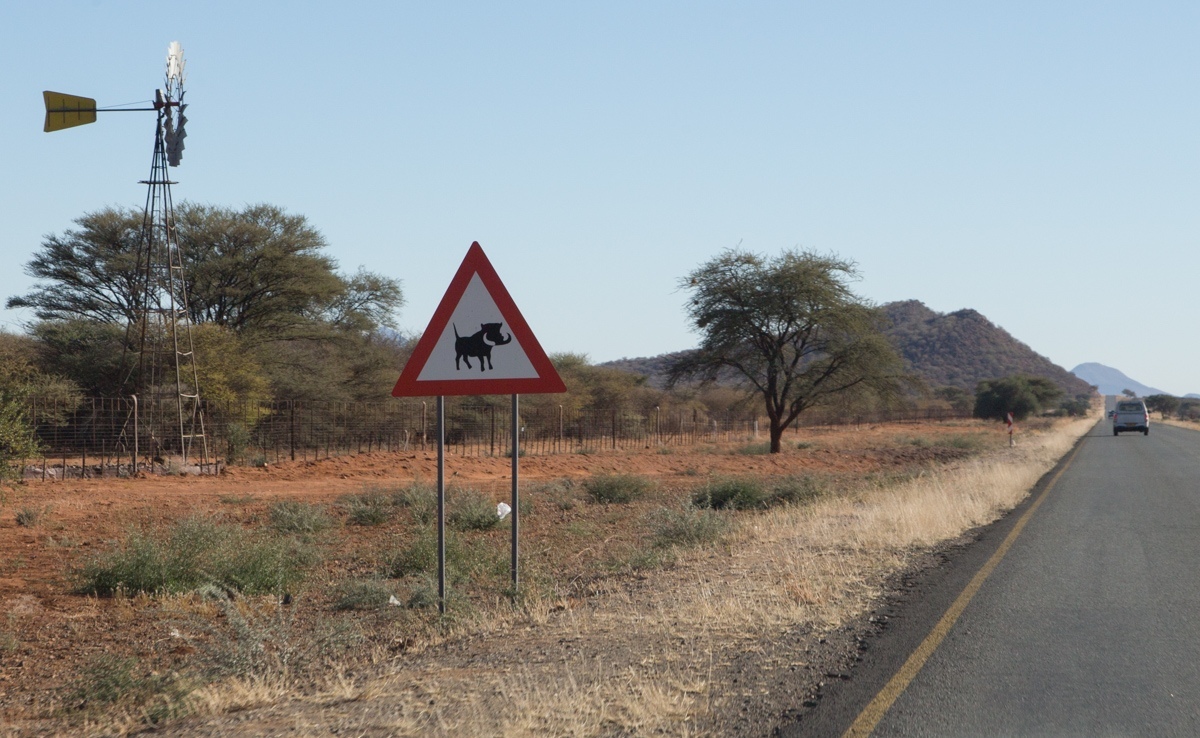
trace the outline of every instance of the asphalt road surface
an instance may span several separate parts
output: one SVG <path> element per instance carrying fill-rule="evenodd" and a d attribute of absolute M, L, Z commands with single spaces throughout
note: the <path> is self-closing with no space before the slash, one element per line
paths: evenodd
<path fill-rule="evenodd" d="M 1054 479 L 1044 481 L 1026 503 L 928 583 L 921 596 L 895 610 L 891 627 L 864 653 L 869 656 L 848 681 L 834 687 L 816 710 L 782 733 L 788 735 L 851 735 L 894 736 L 1200 736 L 1200 432 L 1153 423 L 1150 434 L 1113 435 L 1107 418 L 1087 435 Z M 969 596 L 957 619 L 942 628 L 940 642 L 936 625 L 966 590 Z M 970 582 L 990 562 L 994 567 L 972 595 Z M 911 666 L 911 656 L 924 650 L 927 657 L 917 670 Z M 896 683 L 907 662 L 910 680 Z"/>

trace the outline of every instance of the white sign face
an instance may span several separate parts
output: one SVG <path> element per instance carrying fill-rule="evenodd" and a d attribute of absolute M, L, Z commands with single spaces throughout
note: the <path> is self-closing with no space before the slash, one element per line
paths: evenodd
<path fill-rule="evenodd" d="M 480 278 L 476 273 L 472 278 L 452 314 L 449 324 L 439 337 L 416 381 L 460 380 L 535 379 L 539 377 L 526 352 L 505 324 L 499 308 Z"/>

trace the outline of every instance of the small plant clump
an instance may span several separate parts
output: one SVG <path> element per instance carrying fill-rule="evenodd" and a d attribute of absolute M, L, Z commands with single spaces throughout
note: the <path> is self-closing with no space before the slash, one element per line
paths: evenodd
<path fill-rule="evenodd" d="M 189 691 L 187 685 L 173 675 L 164 675 L 153 672 L 142 675 L 135 658 L 106 655 L 95 658 L 82 669 L 74 681 L 67 687 L 66 698 L 70 710 L 84 712 L 98 712 L 114 706 L 126 707 L 141 714 L 143 722 L 154 725 L 186 712 L 186 698 Z"/>
<path fill-rule="evenodd" d="M 823 487 L 813 476 L 795 476 L 781 479 L 768 488 L 758 480 L 743 478 L 731 478 L 714 481 L 695 491 L 692 496 L 692 504 L 699 508 L 739 510 L 763 509 L 779 505 L 803 504 L 823 494 Z"/>
<path fill-rule="evenodd" d="M 744 478 L 732 478 L 712 482 L 697 490 L 692 497 L 693 505 L 699 508 L 744 510 L 751 509 L 761 509 L 767 505 L 768 495 L 762 484 L 756 480 Z"/>
<path fill-rule="evenodd" d="M 455 530 L 462 532 L 477 530 L 487 530 L 497 527 L 499 520 L 495 503 L 478 491 L 473 489 L 454 490 L 448 495 L 446 516 L 448 525 Z"/>
<path fill-rule="evenodd" d="M 285 592 L 303 579 L 305 568 L 316 560 L 316 553 L 292 540 L 244 530 L 240 527 L 197 517 L 179 521 L 164 533 L 135 531 L 115 548 L 99 555 L 74 572 L 77 593 L 106 596 L 121 593 L 139 593 L 156 594 L 194 591 L 206 585 L 252 594 Z"/>
<path fill-rule="evenodd" d="M 332 521 L 327 512 L 322 506 L 295 501 L 286 500 L 274 503 L 269 507 L 268 514 L 270 527 L 281 533 L 310 534 L 319 533 L 331 527 Z"/>
<path fill-rule="evenodd" d="M 767 506 L 778 505 L 798 505 L 810 502 L 825 494 L 826 490 L 825 482 L 811 475 L 786 477 L 776 482 L 772 488 L 767 501 Z"/>
<path fill-rule="evenodd" d="M 594 502 L 605 504 L 624 504 L 642 498 L 653 489 L 653 483 L 647 478 L 635 475 L 602 475 L 593 477 L 583 482 L 584 490 Z"/>
<path fill-rule="evenodd" d="M 394 595 L 387 585 L 379 580 L 356 580 L 343 583 L 337 590 L 338 599 L 334 606 L 334 610 L 373 610 L 387 605 Z"/>
<path fill-rule="evenodd" d="M 395 490 L 390 495 L 392 503 L 395 507 L 407 509 L 416 523 L 423 525 L 433 522 L 436 516 L 437 498 L 436 489 L 431 486 L 414 482 L 406 487 Z"/>
<path fill-rule="evenodd" d="M 43 516 L 43 511 L 36 508 L 28 507 L 24 507 L 17 512 L 15 521 L 18 526 L 27 527 L 32 527 L 38 524 Z"/>
<path fill-rule="evenodd" d="M 387 495 L 377 492 L 364 492 L 366 493 L 349 497 L 344 502 L 348 516 L 347 520 L 351 525 L 368 526 L 381 525 L 387 523 L 396 514 L 392 499 Z"/>
<path fill-rule="evenodd" d="M 500 580 L 508 573 L 508 558 L 498 549 L 489 545 L 485 538 L 467 539 L 453 530 L 448 530 L 445 543 L 447 577 L 456 584 L 490 577 Z M 426 527 L 393 554 L 384 558 L 382 575 L 391 578 L 429 577 L 436 574 L 437 558 L 437 537 L 435 531 Z"/>
<path fill-rule="evenodd" d="M 733 452 L 740 455 L 766 455 L 770 454 L 770 443 L 753 443 L 736 448 Z"/>
<path fill-rule="evenodd" d="M 982 450 L 984 446 L 983 438 L 975 435 L 967 435 L 957 434 L 944 437 L 941 441 L 941 445 L 949 447 L 973 452 Z"/>
<path fill-rule="evenodd" d="M 661 508 L 650 515 L 647 522 L 651 533 L 652 546 L 660 549 L 701 545 L 715 542 L 728 532 L 730 524 L 727 518 L 710 509 L 700 509 L 688 506 L 681 508 Z"/>

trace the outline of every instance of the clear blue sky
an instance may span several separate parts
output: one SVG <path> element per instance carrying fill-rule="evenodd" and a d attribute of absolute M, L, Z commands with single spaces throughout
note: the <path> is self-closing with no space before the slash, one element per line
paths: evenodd
<path fill-rule="evenodd" d="M 363 267 L 402 280 L 407 300 L 398 321 L 410 333 L 422 331 L 472 240 L 479 240 L 546 351 L 584 352 L 595 362 L 692 348 L 677 280 L 729 246 L 770 253 L 797 246 L 852 257 L 862 269 L 857 292 L 876 303 L 916 298 L 941 313 L 972 307 L 1061 366 L 1096 360 L 1171 393 L 1200 392 L 1197 289 L 1200 272 L 1200 4 L 1189 2 L 887 2 L 851 3 L 555 2 L 551 3 L 75 2 L 4 2 L 0 15 L 0 228 L 6 268 L 0 271 L 0 299 L 26 292 L 33 282 L 21 270 L 47 233 L 61 233 L 82 213 L 110 205 L 141 206 L 153 140 L 152 114 L 103 115 L 96 125 L 43 134 L 42 89 L 87 95 L 106 105 L 149 99 L 161 80 L 167 43 L 181 41 L 188 63 L 189 136 L 174 198 L 236 207 L 265 201 L 304 215 L 326 236 L 343 272 Z M 32 314 L 0 310 L 0 324 L 17 331 Z"/>

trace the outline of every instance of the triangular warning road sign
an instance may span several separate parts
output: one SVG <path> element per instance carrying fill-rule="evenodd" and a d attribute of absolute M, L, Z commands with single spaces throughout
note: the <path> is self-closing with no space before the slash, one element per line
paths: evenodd
<path fill-rule="evenodd" d="M 530 329 L 478 243 L 474 242 L 470 248 L 392 391 L 393 396 L 432 396 L 557 393 L 566 391 L 566 387 Z"/>

